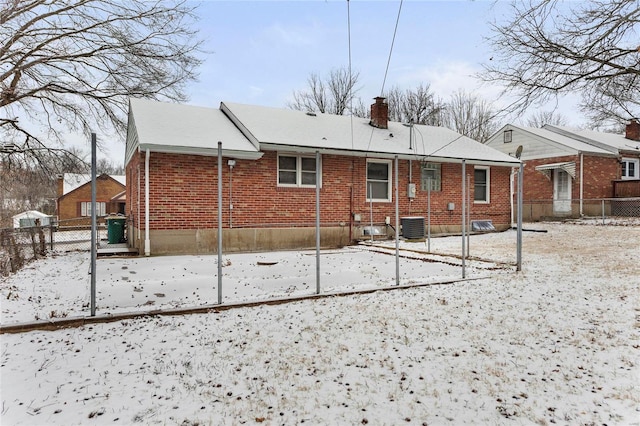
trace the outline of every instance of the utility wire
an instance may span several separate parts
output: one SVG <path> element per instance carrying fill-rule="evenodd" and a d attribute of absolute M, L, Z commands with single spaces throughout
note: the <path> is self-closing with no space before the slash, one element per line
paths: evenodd
<path fill-rule="evenodd" d="M 400 3 L 397 17 L 394 31 L 391 45 L 390 49 L 387 63 L 383 80 L 380 96 L 382 96 L 384 92 L 384 89 L 388 72 L 394 45 L 400 17 L 403 1 L 404 0 L 400 0 Z"/>
<path fill-rule="evenodd" d="M 349 84 L 350 117 L 351 135 L 351 146 L 354 150 L 354 141 L 353 118 L 353 100 L 352 67 L 351 40 L 350 12 L 350 4 L 349 0 L 347 0 L 347 16 L 348 38 L 348 62 Z"/>

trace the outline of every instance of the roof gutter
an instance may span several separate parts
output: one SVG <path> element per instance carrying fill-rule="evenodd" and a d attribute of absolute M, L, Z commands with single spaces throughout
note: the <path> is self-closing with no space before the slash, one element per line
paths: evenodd
<path fill-rule="evenodd" d="M 172 146 L 153 144 L 140 144 L 139 146 L 140 150 L 162 153 L 187 154 L 216 157 L 218 154 L 217 148 L 206 148 L 177 146 Z M 227 157 L 246 160 L 258 160 L 265 154 L 259 151 L 243 151 L 239 150 L 223 149 L 222 152 L 223 157 Z"/>
<path fill-rule="evenodd" d="M 427 159 L 434 162 L 460 164 L 464 161 L 468 164 L 493 166 L 516 167 L 522 162 L 514 157 L 512 161 L 489 160 L 483 159 L 443 157 L 418 154 L 407 154 L 383 152 L 331 149 L 324 149 L 317 147 L 294 146 L 269 143 L 261 143 L 262 150 L 271 151 L 293 152 L 307 154 L 311 154 L 318 151 L 322 154 L 329 155 L 334 155 L 358 157 L 393 159 L 397 156 L 400 160 L 418 160 Z"/>

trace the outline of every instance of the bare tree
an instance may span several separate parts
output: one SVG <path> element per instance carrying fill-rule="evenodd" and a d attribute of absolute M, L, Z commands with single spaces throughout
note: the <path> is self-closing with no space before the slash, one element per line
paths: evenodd
<path fill-rule="evenodd" d="M 122 165 L 113 163 L 111 160 L 105 158 L 101 158 L 97 160 L 96 167 L 96 171 L 98 175 L 102 174 L 117 175 L 124 175 L 124 168 Z"/>
<path fill-rule="evenodd" d="M 287 105 L 291 109 L 303 111 L 316 112 L 340 115 L 351 112 L 351 105 L 357 91 L 356 85 L 359 78 L 359 73 L 350 73 L 348 69 L 344 68 L 338 68 L 331 71 L 325 80 L 313 72 L 308 79 L 308 90 L 293 91 L 293 96 L 294 100 Z"/>
<path fill-rule="evenodd" d="M 560 113 L 553 111 L 545 111 L 539 110 L 528 117 L 526 121 L 526 125 L 530 127 L 542 128 L 546 124 L 564 126 L 568 125 L 568 122 L 565 116 Z"/>
<path fill-rule="evenodd" d="M 430 90 L 429 84 L 420 85 L 415 89 L 400 90 L 397 86 L 392 88 L 385 94 L 389 107 L 389 117 L 391 121 L 439 126 L 443 125 L 446 107 L 443 101 L 439 100 L 435 96 Z"/>
<path fill-rule="evenodd" d="M 129 96 L 185 101 L 184 86 L 196 78 L 195 70 L 202 61 L 195 56 L 201 46 L 189 24 L 195 19 L 194 10 L 187 0 L 147 1 L 125 0 L 0 0 L 0 136 L 3 140 L 5 155 L 19 154 L 13 160 L 24 159 L 23 166 L 42 165 L 53 156 L 64 159 L 67 155 L 62 147 L 65 131 L 82 131 L 88 134 L 91 129 L 124 130 Z M 49 135 L 44 139 L 36 135 L 33 128 L 42 127 Z"/>
<path fill-rule="evenodd" d="M 582 93 L 581 109 L 594 122 L 612 121 L 620 123 L 640 115 L 640 50 L 638 39 L 638 25 L 640 21 L 640 3 L 636 0 L 592 0 L 570 3 L 553 0 L 544 1 L 529 0 L 512 3 L 512 15 L 506 22 L 492 25 L 493 36 L 489 39 L 496 51 L 481 77 L 486 81 L 503 83 L 505 87 L 504 94 L 518 96 L 511 111 L 523 112 L 529 105 L 546 103 L 566 93 Z"/>
<path fill-rule="evenodd" d="M 460 90 L 453 94 L 447 108 L 447 127 L 452 129 L 479 142 L 483 143 L 497 130 L 498 126 L 495 120 L 496 115 L 490 103 L 474 94 L 468 93 L 463 90 Z"/>

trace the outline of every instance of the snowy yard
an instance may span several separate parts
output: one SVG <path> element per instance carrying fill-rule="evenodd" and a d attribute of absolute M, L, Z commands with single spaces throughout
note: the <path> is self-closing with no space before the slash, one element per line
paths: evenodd
<path fill-rule="evenodd" d="M 476 279 L 456 283 L 236 309 L 205 314 L 149 317 L 52 331 L 2 335 L 1 392 L 3 425 L 140 424 L 430 424 L 640 424 L 640 222 L 621 226 L 603 226 L 596 224 L 538 224 L 527 226 L 549 232 L 524 232 L 523 271 L 519 273 L 500 262 L 515 262 L 515 231 L 471 237 L 471 256 L 495 262 L 469 261 L 468 276 Z M 205 305 L 216 302 L 216 256 L 183 256 L 150 258 L 97 260 L 98 314 Z M 70 254 L 36 263 L 1 283 L 2 326 L 21 321 L 88 315 L 88 255 Z M 224 256 L 223 302 L 235 302 L 315 293 L 315 259 L 313 251 Z M 322 252 L 322 292 L 391 286 L 395 279 L 395 258 L 361 247 Z M 425 243 L 404 243 L 401 262 L 401 284 L 436 282 L 460 278 L 459 258 L 425 255 Z M 460 254 L 460 237 L 433 239 L 432 250 L 444 254 Z"/>

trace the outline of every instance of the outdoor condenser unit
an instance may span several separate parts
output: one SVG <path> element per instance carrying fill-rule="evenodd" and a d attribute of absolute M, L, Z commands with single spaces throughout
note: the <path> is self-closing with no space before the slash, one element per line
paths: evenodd
<path fill-rule="evenodd" d="M 407 239 L 421 239 L 425 237 L 425 217 L 402 217 L 401 220 L 402 232 L 402 236 Z"/>

